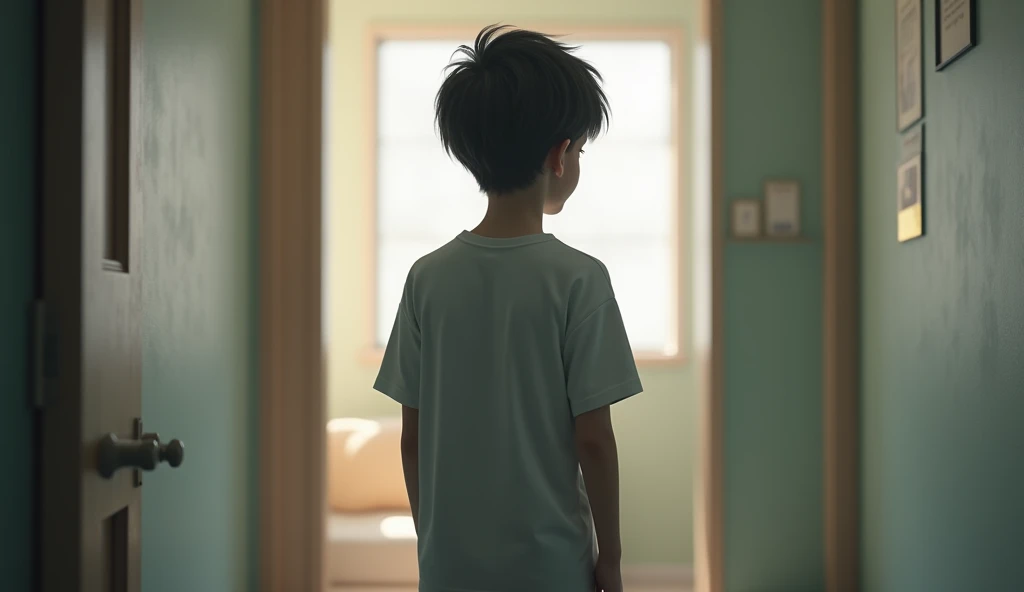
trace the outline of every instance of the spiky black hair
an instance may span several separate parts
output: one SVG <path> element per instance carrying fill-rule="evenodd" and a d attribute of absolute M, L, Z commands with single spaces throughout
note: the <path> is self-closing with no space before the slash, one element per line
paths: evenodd
<path fill-rule="evenodd" d="M 529 187 L 542 171 L 546 155 L 556 145 L 566 140 L 595 139 L 606 127 L 611 116 L 608 100 L 601 87 L 602 77 L 595 67 L 572 54 L 577 48 L 563 44 L 546 35 L 507 26 L 493 25 L 482 29 L 472 46 L 459 46 L 435 101 L 436 124 L 443 147 L 473 175 L 484 193 L 499 195 Z"/>

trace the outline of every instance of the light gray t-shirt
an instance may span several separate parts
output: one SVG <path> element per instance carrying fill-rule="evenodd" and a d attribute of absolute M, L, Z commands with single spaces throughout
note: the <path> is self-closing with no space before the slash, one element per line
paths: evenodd
<path fill-rule="evenodd" d="M 374 388 L 404 405 L 419 410 L 419 550 L 420 592 L 592 592 L 595 551 L 592 520 L 573 439 L 575 417 L 643 391 L 607 271 L 602 263 L 546 234 L 496 240 L 464 232 L 450 243 L 416 262 L 409 273 L 397 317 Z"/>

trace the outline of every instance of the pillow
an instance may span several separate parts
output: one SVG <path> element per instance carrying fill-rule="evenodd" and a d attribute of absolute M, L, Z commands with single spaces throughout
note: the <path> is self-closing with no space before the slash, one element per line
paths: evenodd
<path fill-rule="evenodd" d="M 328 504 L 332 510 L 340 512 L 362 512 L 384 510 L 400 510 L 409 511 L 410 507 L 404 481 L 400 448 L 401 430 L 401 418 L 391 418 L 378 420 L 355 418 L 339 418 L 330 421 L 327 426 L 327 452 Z"/>

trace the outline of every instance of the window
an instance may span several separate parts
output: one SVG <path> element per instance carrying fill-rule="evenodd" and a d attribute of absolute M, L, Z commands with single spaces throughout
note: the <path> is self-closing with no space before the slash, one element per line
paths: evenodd
<path fill-rule="evenodd" d="M 602 260 L 609 269 L 634 351 L 639 359 L 671 359 L 680 355 L 680 225 L 681 199 L 677 80 L 679 42 L 671 31 L 623 33 L 579 34 L 566 38 L 570 44 L 582 46 L 576 54 L 594 64 L 602 74 L 613 115 L 609 132 L 588 147 L 582 163 L 581 183 L 561 215 L 547 218 L 544 226 L 563 241 Z M 472 39 L 471 32 L 464 35 L 380 35 L 375 46 L 376 108 L 376 284 L 374 341 L 381 348 L 388 339 L 408 269 L 416 259 L 451 240 L 459 232 L 477 225 L 486 208 L 486 198 L 481 195 L 471 175 L 443 152 L 433 126 L 433 101 L 455 47 Z"/>

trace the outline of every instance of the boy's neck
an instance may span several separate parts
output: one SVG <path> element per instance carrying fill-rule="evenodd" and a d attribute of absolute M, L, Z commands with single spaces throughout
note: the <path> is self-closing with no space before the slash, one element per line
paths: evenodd
<path fill-rule="evenodd" d="M 543 233 L 544 202 L 545 204 L 544 192 L 533 187 L 525 190 L 502 195 L 489 195 L 487 212 L 478 226 L 471 231 L 474 234 L 491 238 L 512 238 Z"/>

